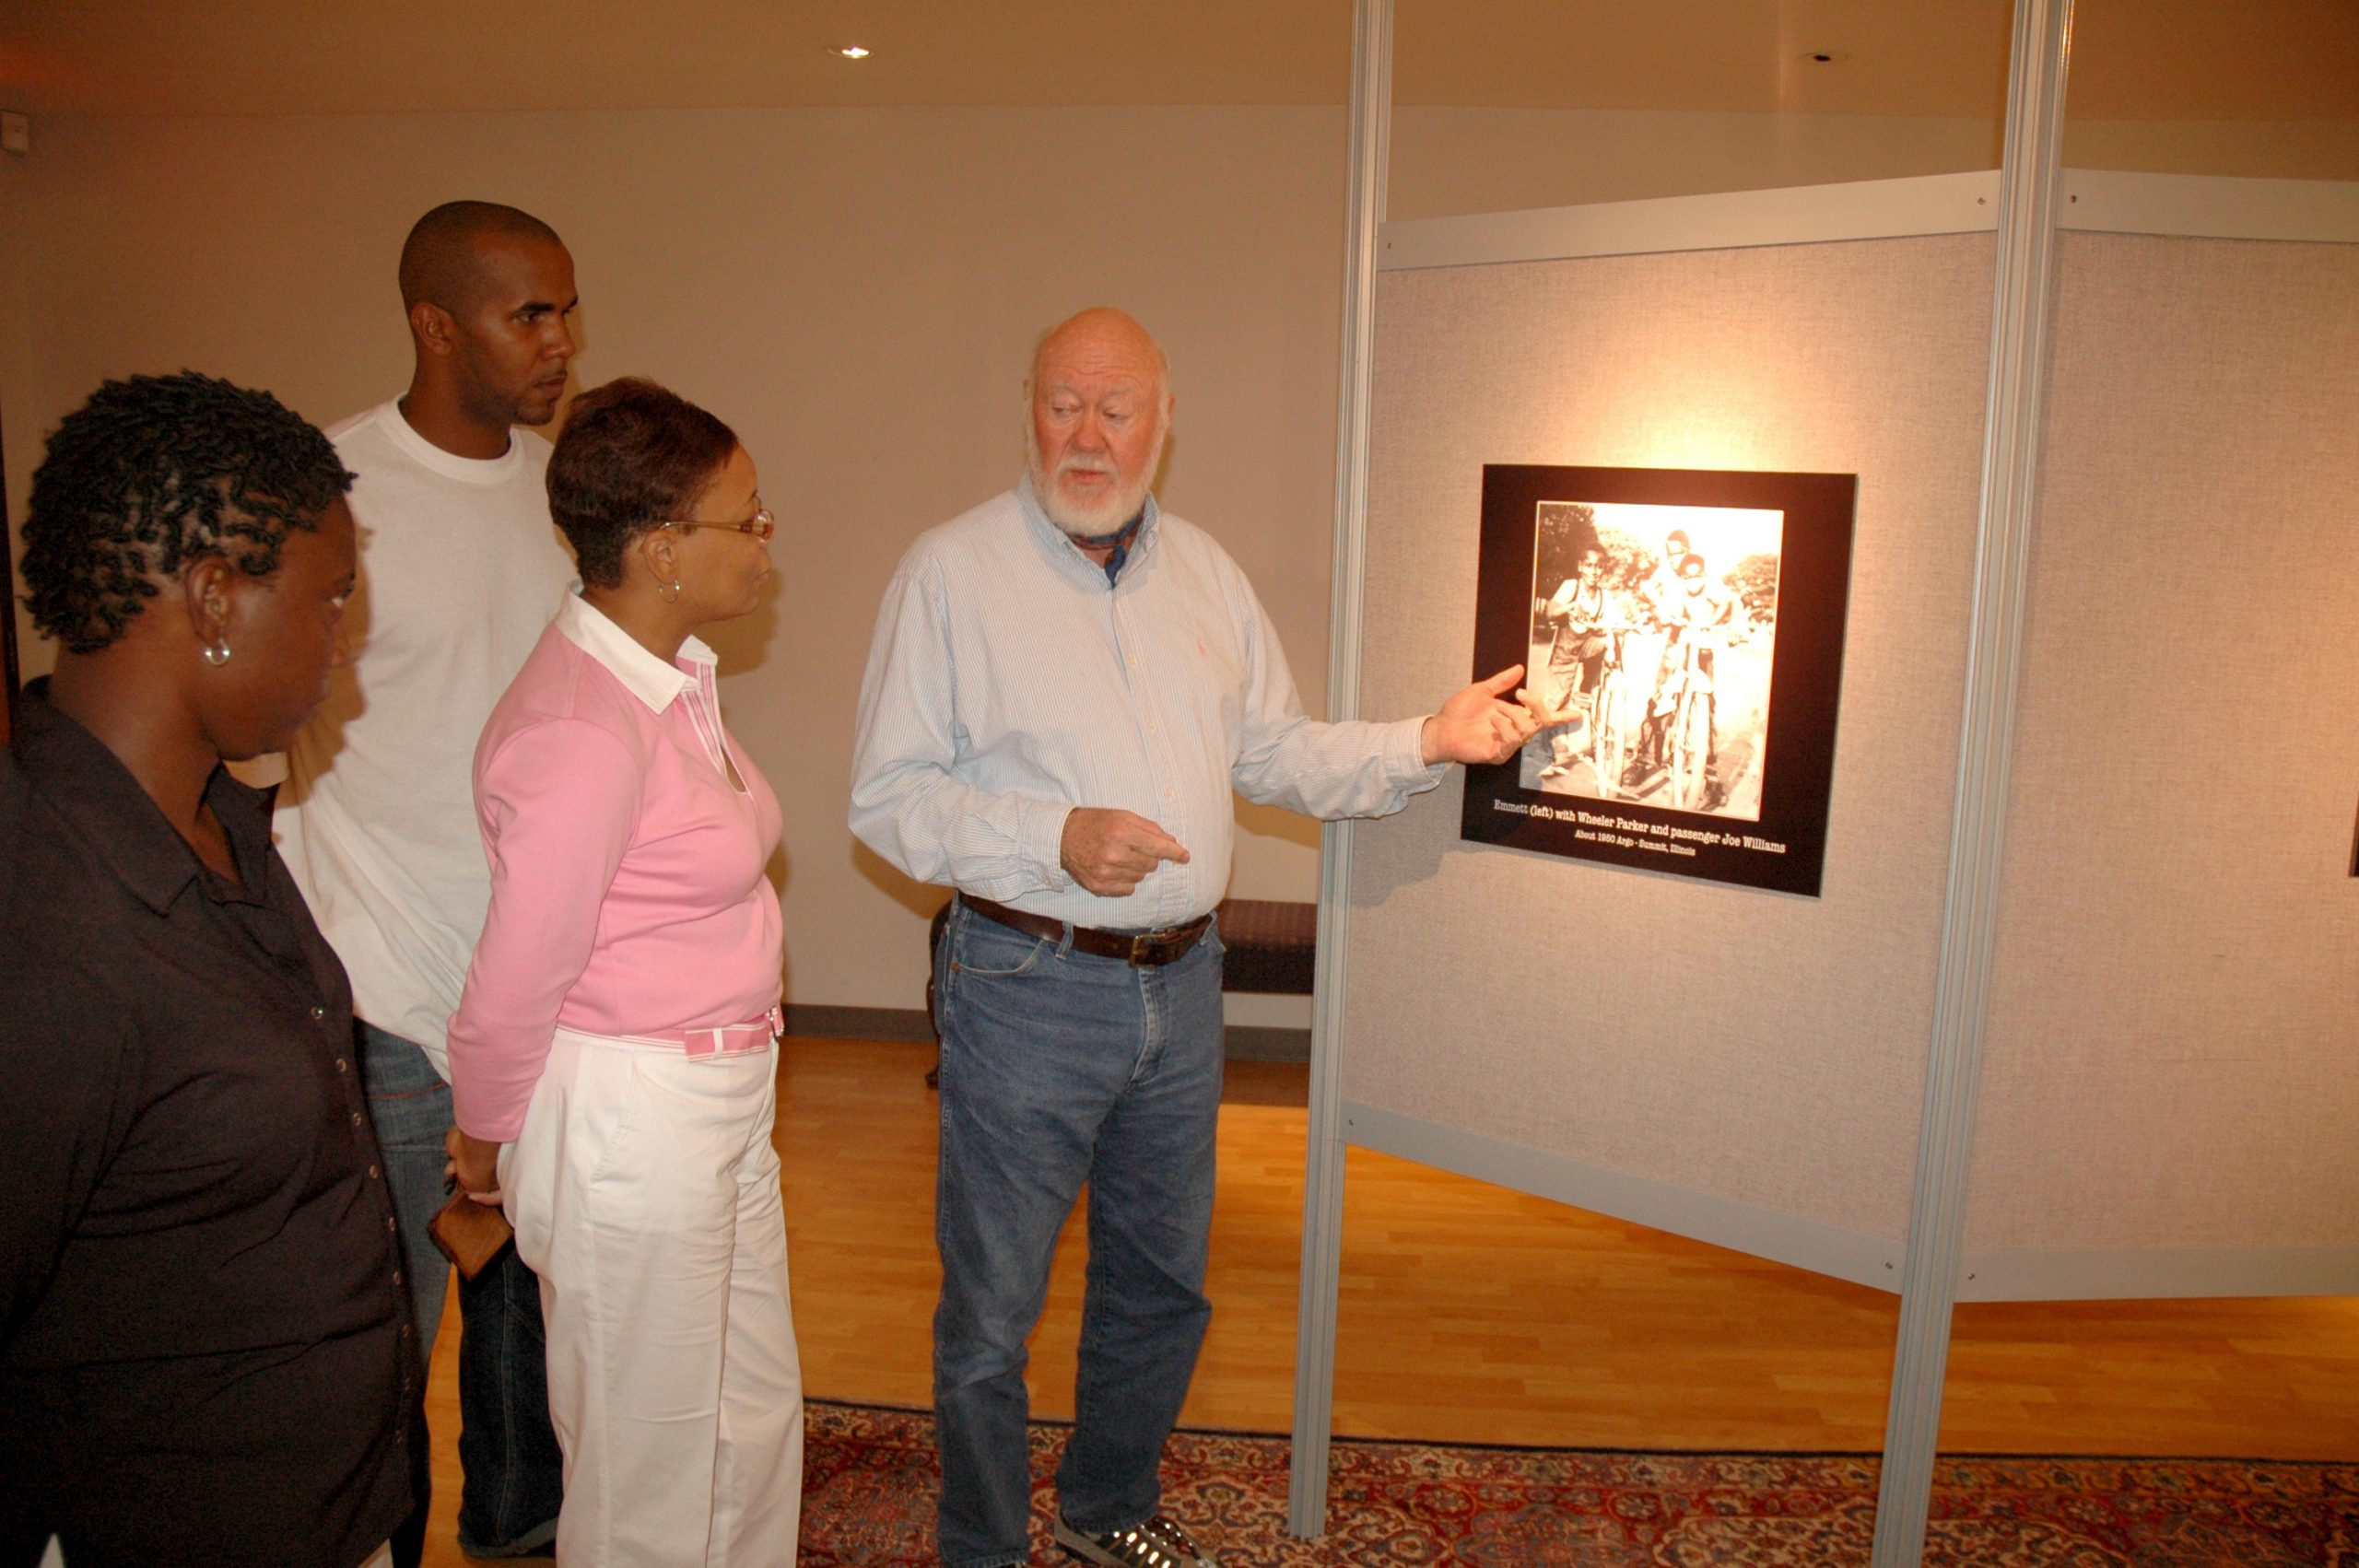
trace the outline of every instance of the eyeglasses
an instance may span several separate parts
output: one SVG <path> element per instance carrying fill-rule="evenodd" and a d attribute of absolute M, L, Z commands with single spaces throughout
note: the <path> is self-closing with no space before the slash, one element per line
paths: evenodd
<path fill-rule="evenodd" d="M 655 526 L 686 529 L 706 529 L 737 532 L 750 535 L 758 542 L 768 544 L 776 532 L 776 521 L 772 512 L 765 507 L 757 509 L 750 519 L 731 522 L 713 522 L 690 520 L 660 520 Z M 758 495 L 753 498 L 759 502 Z"/>

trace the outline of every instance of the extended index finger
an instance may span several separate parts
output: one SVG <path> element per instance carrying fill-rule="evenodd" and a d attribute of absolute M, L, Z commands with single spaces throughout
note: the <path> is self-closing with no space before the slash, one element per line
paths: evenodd
<path fill-rule="evenodd" d="M 1508 667 L 1476 684 L 1491 695 L 1496 696 L 1509 691 L 1523 675 L 1525 667 L 1520 663 Z"/>
<path fill-rule="evenodd" d="M 1159 860 L 1185 863 L 1190 858 L 1189 852 L 1181 843 L 1151 820 L 1141 817 L 1135 819 L 1141 827 L 1135 842 Z"/>

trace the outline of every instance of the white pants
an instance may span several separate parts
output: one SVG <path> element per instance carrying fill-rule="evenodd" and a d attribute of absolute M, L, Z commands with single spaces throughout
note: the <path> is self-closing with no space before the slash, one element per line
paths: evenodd
<path fill-rule="evenodd" d="M 777 1057 L 772 1047 L 691 1059 L 683 1051 L 558 1029 L 520 1136 L 501 1152 L 500 1180 L 519 1253 L 542 1281 L 551 1416 L 564 1456 L 565 1493 L 555 1547 L 569 1568 L 788 1568 L 796 1557 L 803 1449 L 801 1380 L 791 1315 L 779 1160 L 772 1147 Z"/>

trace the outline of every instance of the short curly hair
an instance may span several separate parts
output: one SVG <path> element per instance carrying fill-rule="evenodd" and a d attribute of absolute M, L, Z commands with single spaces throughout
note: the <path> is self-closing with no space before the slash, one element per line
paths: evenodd
<path fill-rule="evenodd" d="M 22 531 L 24 601 L 37 627 L 74 653 L 95 653 L 118 639 L 158 588 L 195 560 L 220 556 L 250 577 L 266 578 L 279 567 L 279 550 L 289 529 L 316 530 L 323 512 L 354 482 L 323 434 L 269 395 L 188 370 L 176 375 L 110 380 L 58 426 L 33 476 Z"/>
<path fill-rule="evenodd" d="M 684 519 L 741 444 L 732 428 L 710 413 L 648 379 L 623 378 L 581 394 L 574 403 L 550 458 L 546 480 L 553 519 L 573 546 L 584 585 L 610 589 L 622 584 L 624 557 L 630 544 L 660 521 Z"/>

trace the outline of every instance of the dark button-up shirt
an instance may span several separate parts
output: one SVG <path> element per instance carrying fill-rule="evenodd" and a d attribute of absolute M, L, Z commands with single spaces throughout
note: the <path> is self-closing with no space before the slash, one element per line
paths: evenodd
<path fill-rule="evenodd" d="M 271 845 L 265 797 L 217 772 L 205 797 L 231 843 L 238 883 L 208 871 L 123 766 L 84 728 L 48 706 L 36 682 L 0 768 L 0 1541 L 55 1529 L 74 1564 L 236 1562 L 304 1568 L 353 1568 L 398 1526 L 410 1507 L 409 1424 L 422 1381 L 400 1280 L 393 1212 L 359 1081 L 346 979 Z"/>

